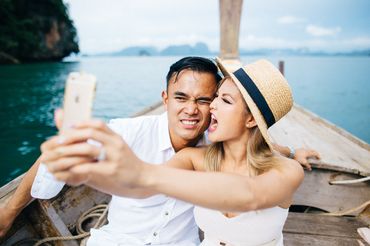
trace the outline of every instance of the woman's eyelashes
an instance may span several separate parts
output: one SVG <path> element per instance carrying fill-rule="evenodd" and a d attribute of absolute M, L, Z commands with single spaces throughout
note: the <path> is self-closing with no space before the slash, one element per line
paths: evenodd
<path fill-rule="evenodd" d="M 232 104 L 230 99 L 227 98 L 227 96 L 221 96 L 221 100 L 226 103 L 228 104 Z M 219 96 L 219 95 L 217 92 L 215 95 L 215 98 L 218 98 Z"/>
<path fill-rule="evenodd" d="M 223 97 L 222 99 L 225 103 L 230 104 L 232 103 L 228 100 L 228 99 Z"/>

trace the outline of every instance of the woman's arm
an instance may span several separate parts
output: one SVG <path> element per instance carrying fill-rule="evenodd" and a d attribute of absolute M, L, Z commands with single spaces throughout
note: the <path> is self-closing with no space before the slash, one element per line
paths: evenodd
<path fill-rule="evenodd" d="M 117 186 L 115 179 L 119 172 L 116 164 L 120 162 L 131 162 L 133 167 L 137 167 L 136 160 L 130 161 L 129 157 L 135 157 L 140 162 L 139 160 L 122 138 L 103 123 L 99 121 L 92 121 L 89 125 L 90 127 L 77 130 L 73 129 L 64 132 L 62 135 L 56 136 L 43 143 L 41 147 L 42 153 L 41 159 L 48 166 L 49 170 L 59 179 L 65 181 L 71 185 L 79 185 L 90 180 L 89 185 L 103 192 L 135 198 L 143 198 L 160 193 L 149 188 L 122 186 Z M 161 165 L 184 169 L 194 170 L 193 162 L 193 158 L 200 158 L 205 148 L 188 148 L 180 151 L 168 161 Z M 102 143 L 102 147 L 86 143 L 87 139 L 93 139 Z M 107 159 L 97 162 L 97 156 L 99 156 L 101 151 L 106 151 Z M 129 173 L 135 173 L 134 168 L 125 171 Z M 126 150 L 131 150 L 126 154 Z M 100 171 L 93 172 L 96 169 Z"/>
<path fill-rule="evenodd" d="M 52 140 L 45 145 L 55 145 L 53 149 L 42 154 L 46 157 L 44 162 L 49 164 L 51 170 L 57 178 L 72 184 L 84 183 L 105 192 L 118 195 L 133 195 L 127 193 L 127 189 L 135 192 L 142 189 L 146 191 L 161 193 L 202 206 L 219 210 L 236 211 L 246 211 L 279 205 L 291 197 L 303 179 L 303 170 L 295 161 L 281 157 L 281 168 L 272 170 L 258 176 L 249 178 L 241 175 L 222 173 L 189 171 L 161 165 L 152 165 L 145 163 L 138 158 L 121 138 L 113 135 L 103 133 L 111 129 L 104 129 L 104 125 L 90 123 L 84 126 L 76 126 L 81 129 L 70 136 L 65 136 L 64 141 Z M 106 152 L 106 159 L 97 163 L 87 163 L 61 168 L 56 160 L 62 156 L 72 156 L 78 154 L 93 156 L 99 156 L 101 149 L 95 146 L 87 146 L 86 139 L 93 139 L 102 143 Z M 191 169 L 189 163 L 194 158 L 191 150 L 185 151 L 179 153 L 187 153 L 184 163 Z M 68 144 L 77 142 L 81 144 L 74 144 L 72 149 Z"/>
<path fill-rule="evenodd" d="M 295 161 L 284 158 L 282 167 L 278 169 L 273 169 L 259 176 L 250 177 L 234 174 L 215 172 L 195 172 L 165 167 L 145 165 L 137 185 L 144 187 L 148 187 L 170 196 L 201 206 L 219 210 L 240 212 L 266 208 L 276 206 L 291 198 L 303 179 L 303 169 Z"/>

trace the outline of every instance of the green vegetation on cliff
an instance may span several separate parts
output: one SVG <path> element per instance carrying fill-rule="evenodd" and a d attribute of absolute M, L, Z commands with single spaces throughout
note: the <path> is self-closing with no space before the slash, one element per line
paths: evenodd
<path fill-rule="evenodd" d="M 68 10 L 62 0 L 0 0 L 0 63 L 13 63 L 22 62 L 59 60 L 73 53 L 79 53 L 77 33 L 72 21 L 68 15 Z"/>

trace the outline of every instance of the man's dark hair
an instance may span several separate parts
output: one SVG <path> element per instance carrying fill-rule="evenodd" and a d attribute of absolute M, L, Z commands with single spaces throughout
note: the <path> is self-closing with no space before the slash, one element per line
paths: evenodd
<path fill-rule="evenodd" d="M 176 82 L 177 81 L 177 77 L 180 73 L 180 72 L 184 70 L 189 69 L 196 72 L 209 73 L 213 75 L 214 75 L 216 83 L 218 84 L 221 79 L 221 78 L 218 73 L 218 69 L 214 62 L 213 62 L 209 59 L 201 57 L 185 57 L 171 65 L 170 69 L 166 77 L 167 85 L 166 89 L 167 88 L 168 90 L 169 83 L 173 76 L 176 76 L 174 81 Z"/>

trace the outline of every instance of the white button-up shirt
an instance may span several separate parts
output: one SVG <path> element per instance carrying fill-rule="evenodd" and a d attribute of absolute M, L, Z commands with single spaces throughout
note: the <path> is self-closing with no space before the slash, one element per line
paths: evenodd
<path fill-rule="evenodd" d="M 198 229 L 195 223 L 193 215 L 193 205 L 169 197 L 164 195 L 156 195 L 151 197 L 143 199 L 134 199 L 123 197 L 113 196 L 109 206 L 108 219 L 108 224 L 99 229 L 91 229 L 91 236 L 87 244 L 88 246 L 105 245 L 177 245 L 190 246 L 199 244 Z M 157 116 L 144 116 L 136 118 L 111 120 L 109 126 L 123 138 L 132 149 L 138 157 L 147 162 L 155 164 L 162 164 L 171 158 L 175 153 L 171 143 L 169 134 L 167 113 Z M 198 145 L 203 145 L 207 143 L 206 138 L 202 138 Z"/>

